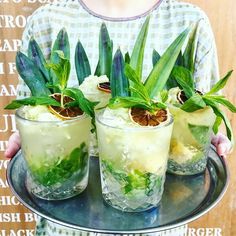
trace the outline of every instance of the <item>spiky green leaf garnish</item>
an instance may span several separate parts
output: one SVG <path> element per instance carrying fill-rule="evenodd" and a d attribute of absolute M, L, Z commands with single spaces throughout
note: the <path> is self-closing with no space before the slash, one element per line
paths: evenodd
<path fill-rule="evenodd" d="M 59 106 L 63 108 L 77 106 L 79 107 L 94 120 L 94 107 L 98 104 L 95 102 L 91 102 L 85 98 L 82 92 L 78 89 L 72 88 L 68 88 L 67 85 L 69 78 L 71 66 L 69 58 L 70 58 L 69 38 L 64 28 L 59 33 L 55 42 L 53 48 L 50 60 L 46 65 L 44 65 L 46 61 L 37 43 L 32 39 L 29 45 L 29 57 L 20 52 L 17 53 L 16 62 L 18 72 L 28 86 L 32 94 L 31 97 L 14 101 L 5 107 L 5 109 L 15 109 L 25 105 L 29 105 L 34 106 L 38 105 L 53 106 Z M 61 102 L 57 101 L 50 96 L 55 90 L 61 94 Z M 66 95 L 74 99 L 74 101 L 69 103 L 64 104 L 64 96 Z M 85 53 L 82 48 L 82 45 L 79 44 L 77 50 L 82 54 L 81 58 L 85 58 Z M 50 68 L 50 79 L 46 78 L 42 70 L 44 69 L 47 73 Z M 88 75 L 88 70 L 84 74 Z"/>
<path fill-rule="evenodd" d="M 142 76 L 143 58 L 146 39 L 148 30 L 149 18 L 147 18 L 140 32 L 133 51 L 132 55 L 130 59 L 130 63 L 125 63 L 125 75 L 129 81 L 129 88 L 131 95 L 125 97 L 115 96 L 110 100 L 109 105 L 110 108 L 119 108 L 124 107 L 126 108 L 137 107 L 145 109 L 152 113 L 159 109 L 164 109 L 167 107 L 164 103 L 167 99 L 167 93 L 162 93 L 161 97 L 162 98 L 158 99 L 158 95 L 163 89 L 166 81 L 172 70 L 176 60 L 181 50 L 183 44 L 188 34 L 189 29 L 185 30 L 170 46 L 163 55 L 161 58 L 158 53 L 154 51 L 154 58 L 153 60 L 157 61 L 153 69 L 149 75 L 145 83 L 142 82 Z"/>
<path fill-rule="evenodd" d="M 82 84 L 85 78 L 91 75 L 91 70 L 89 60 L 87 55 L 81 42 L 79 40 L 76 46 L 75 53 L 75 66 L 76 70 L 77 78 L 79 82 L 79 84 Z"/>
<path fill-rule="evenodd" d="M 123 58 L 123 56 L 120 50 L 121 49 L 118 49 L 115 54 L 112 63 L 112 68 L 110 80 L 110 85 L 111 89 L 112 97 L 120 96 L 122 97 L 129 96 L 129 82 L 125 75 L 124 70 L 125 62 Z"/>
<path fill-rule="evenodd" d="M 113 44 L 112 40 L 111 40 L 106 26 L 105 23 L 102 23 L 100 30 L 99 37 L 99 58 L 95 73 L 95 75 L 99 76 L 103 75 L 107 75 L 108 78 L 110 78 L 112 62 Z"/>
<path fill-rule="evenodd" d="M 138 77 L 139 78 L 141 79 L 142 77 L 143 61 L 144 57 L 144 53 L 145 47 L 148 31 L 149 26 L 150 16 L 148 16 L 145 21 L 139 33 L 135 43 L 134 48 L 131 55 L 130 60 L 130 66 L 135 70 Z"/>
<path fill-rule="evenodd" d="M 167 49 L 165 52 L 156 64 L 149 75 L 146 81 L 145 82 L 145 86 L 151 98 L 154 98 L 164 87 L 168 79 L 175 64 L 182 47 L 185 41 L 190 30 L 188 27 L 184 32 L 181 33 Z"/>

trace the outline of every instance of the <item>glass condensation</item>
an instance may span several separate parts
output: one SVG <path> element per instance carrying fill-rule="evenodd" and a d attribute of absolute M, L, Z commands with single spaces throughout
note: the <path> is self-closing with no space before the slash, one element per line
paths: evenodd
<path fill-rule="evenodd" d="M 168 164 L 168 172 L 179 175 L 193 175 L 201 173 L 206 169 L 208 152 L 209 152 L 210 148 L 212 133 L 212 127 L 215 120 L 215 116 L 211 108 L 208 107 L 204 109 L 198 110 L 194 112 L 189 113 L 184 111 L 179 108 L 171 106 L 169 107 L 170 111 L 174 117 L 174 125 L 173 132 L 171 140 L 170 153 Z"/>
<path fill-rule="evenodd" d="M 156 127 L 118 128 L 112 127 L 100 121 L 100 114 L 96 117 L 96 121 L 99 149 L 100 169 L 102 189 L 103 196 L 106 202 L 115 208 L 123 211 L 134 212 L 143 211 L 157 206 L 162 196 L 165 179 L 165 175 L 167 167 L 167 161 L 173 124 L 172 119 L 167 125 L 160 127 Z"/>
<path fill-rule="evenodd" d="M 40 121 L 32 121 L 23 118 L 22 110 L 18 110 L 16 113 L 16 121 L 20 134 L 22 147 L 22 152 L 27 164 L 27 177 L 26 186 L 29 192 L 40 198 L 50 200 L 57 200 L 69 198 L 80 193 L 86 188 L 88 180 L 89 163 L 88 152 L 88 147 L 90 124 L 90 118 L 85 115 L 79 118 L 65 121 L 52 121 L 48 122 Z"/>

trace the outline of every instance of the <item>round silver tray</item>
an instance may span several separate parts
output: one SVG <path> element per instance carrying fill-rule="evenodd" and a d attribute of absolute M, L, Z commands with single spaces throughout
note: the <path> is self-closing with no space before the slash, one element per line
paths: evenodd
<path fill-rule="evenodd" d="M 210 150 L 206 172 L 196 176 L 184 177 L 172 175 L 167 175 L 165 186 L 165 190 L 160 204 L 157 208 L 147 211 L 139 213 L 125 213 L 117 210 L 106 204 L 103 200 L 101 192 L 98 158 L 91 157 L 90 164 L 90 174 L 88 187 L 83 193 L 75 197 L 66 200 L 56 201 L 48 201 L 39 199 L 34 196 L 29 194 L 25 186 L 26 174 L 26 166 L 23 158 L 20 152 L 13 158 L 8 167 L 7 172 L 7 179 L 11 189 L 14 194 L 22 204 L 35 213 L 51 221 L 75 229 L 101 233 L 125 234 L 158 232 L 164 230 L 177 227 L 190 222 L 202 216 L 215 206 L 222 198 L 227 188 L 229 175 L 225 161 L 217 155 L 213 148 Z"/>

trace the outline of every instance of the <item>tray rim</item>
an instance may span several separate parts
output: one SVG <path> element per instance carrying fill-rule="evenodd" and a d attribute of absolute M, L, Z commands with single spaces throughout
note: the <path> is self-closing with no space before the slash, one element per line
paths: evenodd
<path fill-rule="evenodd" d="M 159 227 L 153 227 L 141 229 L 133 230 L 112 230 L 102 229 L 90 228 L 64 222 L 57 219 L 54 219 L 42 213 L 29 204 L 24 201 L 15 189 L 12 183 L 10 176 L 11 171 L 10 171 L 17 159 L 17 157 L 21 155 L 21 149 L 16 154 L 10 161 L 7 168 L 6 174 L 6 178 L 10 188 L 12 192 L 23 205 L 25 207 L 32 212 L 50 221 L 63 226 L 71 229 L 80 230 L 88 232 L 100 233 L 111 234 L 133 234 L 152 233 L 159 232 L 176 228 L 184 225 L 196 220 L 207 213 L 211 210 L 221 201 L 223 197 L 226 192 L 229 185 L 230 174 L 229 169 L 227 165 L 226 159 L 224 157 L 220 157 L 216 152 L 215 148 L 212 145 L 211 149 L 215 154 L 220 161 L 223 167 L 226 178 L 225 180 L 225 184 L 222 189 L 222 190 L 215 200 L 208 205 L 207 207 L 202 210 L 202 206 L 201 208 L 194 211 L 192 217 L 189 217 L 189 215 L 182 217 L 180 222 L 167 224 L 163 225 Z M 211 156 L 207 157 L 213 160 Z"/>

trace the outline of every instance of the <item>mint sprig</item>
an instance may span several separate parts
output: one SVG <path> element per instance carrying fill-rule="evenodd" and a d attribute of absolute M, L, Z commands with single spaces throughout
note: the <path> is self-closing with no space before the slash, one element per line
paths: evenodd
<path fill-rule="evenodd" d="M 21 106 L 28 105 L 34 106 L 39 105 L 47 105 L 56 106 L 60 106 L 60 103 L 58 102 L 54 99 L 48 96 L 42 97 L 36 97 L 32 96 L 24 99 L 14 100 L 3 109 L 7 109 L 11 110 L 20 108 Z"/>
<path fill-rule="evenodd" d="M 226 128 L 227 136 L 230 140 L 233 140 L 233 135 L 231 126 L 229 121 L 226 115 L 220 109 L 219 105 L 222 105 L 227 108 L 232 112 L 236 113 L 236 106 L 226 99 L 225 96 L 215 94 L 218 92 L 225 86 L 228 80 L 232 73 L 232 71 L 229 72 L 213 86 L 211 90 L 203 95 L 199 94 L 196 90 L 193 89 L 193 73 L 185 67 L 177 66 L 173 69 L 172 74 L 176 80 L 181 86 L 187 98 L 188 98 L 181 107 L 181 109 L 187 112 L 193 112 L 206 107 L 206 106 L 210 106 L 213 110 L 216 116 L 216 120 L 213 126 L 213 131 L 216 135 L 222 120 L 224 123 Z"/>
<path fill-rule="evenodd" d="M 92 124 L 93 126 L 91 131 L 94 132 L 96 128 L 95 125 L 95 114 L 94 110 L 95 106 L 100 102 L 92 102 L 87 99 L 79 89 L 75 88 L 66 88 L 64 91 L 64 95 L 66 95 L 74 99 L 74 101 L 66 104 L 67 107 L 70 107 L 77 106 L 88 115 L 92 118 Z"/>

